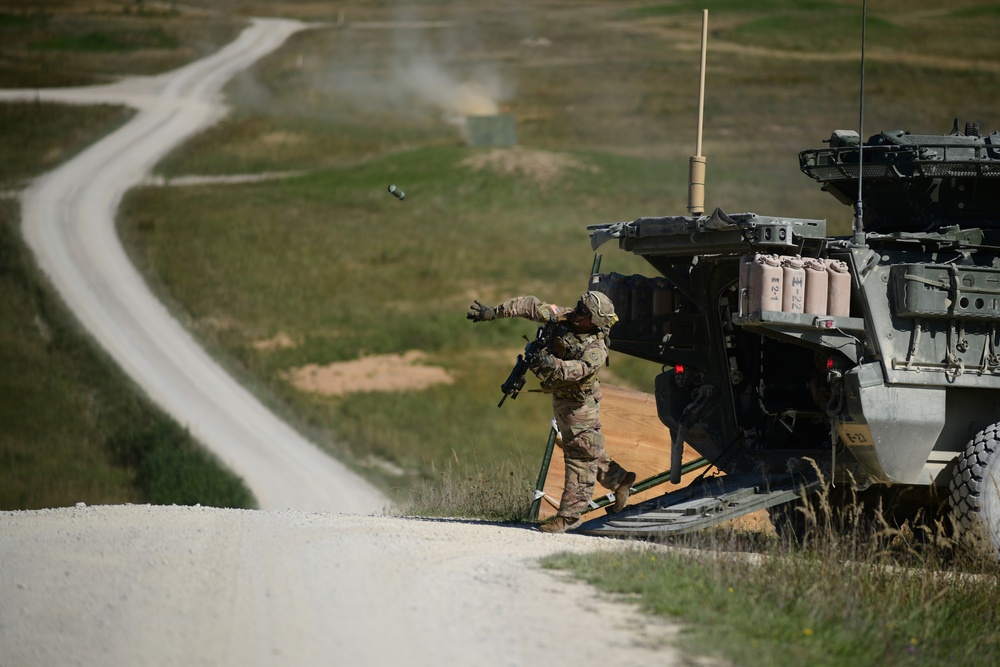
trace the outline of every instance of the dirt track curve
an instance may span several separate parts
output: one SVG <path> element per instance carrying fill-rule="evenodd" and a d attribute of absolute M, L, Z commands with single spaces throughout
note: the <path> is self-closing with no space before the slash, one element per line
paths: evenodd
<path fill-rule="evenodd" d="M 160 77 L 132 78 L 115 85 L 74 90 L 0 91 L 0 99 L 35 98 L 81 103 L 124 102 L 139 110 L 132 122 L 33 184 L 23 195 L 24 235 L 43 269 L 79 319 L 144 390 L 245 480 L 264 509 L 255 511 L 139 506 L 78 507 L 26 512 L 0 512 L 0 664 L 4 666 L 280 665 L 547 666 L 602 664 L 695 664 L 666 644 L 677 628 L 638 617 L 630 605 L 596 597 L 591 589 L 538 569 L 537 558 L 553 552 L 624 548 L 622 542 L 574 535 L 549 536 L 530 530 L 472 522 L 407 519 L 374 514 L 387 503 L 383 496 L 285 425 L 226 374 L 152 296 L 122 250 L 114 229 L 115 212 L 125 190 L 141 181 L 165 152 L 223 114 L 217 92 L 232 75 L 282 44 L 302 23 L 258 19 L 232 44 L 212 56 Z"/>
<path fill-rule="evenodd" d="M 244 479 L 262 508 L 357 512 L 378 511 L 388 502 L 379 493 L 277 418 L 212 360 L 154 297 L 128 259 L 115 233 L 115 214 L 124 192 L 144 179 L 153 165 L 175 146 L 225 113 L 218 96 L 223 85 L 235 74 L 281 45 L 289 35 L 305 26 L 299 22 L 257 20 L 232 43 L 211 56 L 159 77 L 134 77 L 110 86 L 39 91 L 40 98 L 80 103 L 117 102 L 135 107 L 139 112 L 129 123 L 54 171 L 37 180 L 23 195 L 23 228 L 26 241 L 64 299 L 95 338 L 157 403 Z"/>

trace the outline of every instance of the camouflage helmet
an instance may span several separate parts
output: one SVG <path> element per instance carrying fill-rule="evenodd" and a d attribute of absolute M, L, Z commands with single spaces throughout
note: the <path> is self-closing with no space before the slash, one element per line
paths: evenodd
<path fill-rule="evenodd" d="M 590 318 L 593 325 L 602 330 L 608 330 L 618 321 L 619 317 L 615 314 L 614 305 L 610 298 L 602 292 L 594 291 L 588 291 L 583 294 L 580 299 L 580 303 L 586 307 L 590 314 Z"/>

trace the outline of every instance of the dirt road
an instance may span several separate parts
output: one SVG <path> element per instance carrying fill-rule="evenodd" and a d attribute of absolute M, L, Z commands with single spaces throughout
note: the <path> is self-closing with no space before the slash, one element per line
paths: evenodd
<path fill-rule="evenodd" d="M 273 415 L 211 359 L 150 293 L 123 250 L 115 232 L 114 215 L 124 193 L 146 177 L 151 167 L 172 148 L 225 113 L 218 92 L 232 76 L 282 44 L 289 35 L 305 26 L 295 21 L 258 20 L 223 50 L 178 70 L 156 77 L 134 77 L 110 86 L 21 92 L 22 96 L 79 103 L 119 102 L 139 110 L 131 121 L 66 164 L 36 181 L 23 195 L 23 231 L 28 244 L 66 302 L 95 338 L 151 397 L 247 483 L 262 508 L 355 512 L 377 512 L 388 500 Z M 19 95 L 6 91 L 0 98 Z"/>

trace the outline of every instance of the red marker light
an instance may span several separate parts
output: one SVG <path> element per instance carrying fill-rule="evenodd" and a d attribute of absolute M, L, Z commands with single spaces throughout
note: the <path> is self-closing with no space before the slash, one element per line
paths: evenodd
<path fill-rule="evenodd" d="M 828 370 L 832 370 L 834 366 L 834 361 L 832 357 L 827 359 L 826 364 L 826 369 Z"/>
<path fill-rule="evenodd" d="M 676 374 L 683 374 L 684 372 L 684 366 L 680 364 L 674 366 L 675 375 Z"/>

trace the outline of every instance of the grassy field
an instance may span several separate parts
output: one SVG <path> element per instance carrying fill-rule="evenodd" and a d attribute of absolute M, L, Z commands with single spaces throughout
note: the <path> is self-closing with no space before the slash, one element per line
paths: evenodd
<path fill-rule="evenodd" d="M 650 614 L 684 620 L 685 628 L 679 635 L 679 646 L 689 655 L 722 657 L 733 664 L 772 667 L 795 665 L 881 667 L 885 665 L 944 666 L 995 664 L 1000 657 L 998 582 L 994 566 L 984 574 L 957 577 L 939 561 L 924 556 L 909 567 L 899 567 L 898 558 L 866 547 L 861 555 L 842 544 L 828 544 L 789 559 L 779 546 L 765 547 L 766 558 L 747 558 L 745 553 L 729 551 L 724 539 L 714 544 L 702 537 L 688 550 L 661 551 L 636 548 L 626 553 L 585 555 L 563 554 L 546 559 L 545 567 L 569 571 L 606 593 L 628 597 Z"/>
<path fill-rule="evenodd" d="M 731 664 L 780 667 L 785 665 L 860 666 L 907 665 L 942 666 L 994 664 L 1000 657 L 1000 636 L 995 629 L 1000 618 L 1000 570 L 993 551 L 976 547 L 976 535 L 957 543 L 946 519 L 897 528 L 875 518 L 859 497 L 845 497 L 826 486 L 809 508 L 800 508 L 803 530 L 800 542 L 731 522 L 693 535 L 675 538 L 671 550 L 641 544 L 618 554 L 558 554 L 542 561 L 544 567 L 567 571 L 606 593 L 636 602 L 648 613 L 683 621 L 678 644 L 688 655 L 721 657 Z"/>
<path fill-rule="evenodd" d="M 29 180 L 53 168 L 92 142 L 95 133 L 108 131 L 125 122 L 132 115 L 126 108 L 111 106 L 99 106 L 76 108 L 60 105 L 29 102 L 0 104 L 0 130 L 4 157 L 0 162 L 0 190 L 12 190 L 26 185 Z"/>
<path fill-rule="evenodd" d="M 166 3 L 145 3 L 141 1 L 36 0 L 29 3 L 0 0 L 0 88 L 25 88 L 70 86 L 105 82 L 124 74 L 153 74 L 177 67 L 191 60 L 208 54 L 236 36 L 246 19 L 215 12 L 184 12 L 168 7 Z"/>
<path fill-rule="evenodd" d="M 314 6 L 289 2 L 273 6 L 284 15 L 333 23 L 295 35 L 283 48 L 234 80 L 227 90 L 234 113 L 164 159 L 158 170 L 164 177 L 298 171 L 285 180 L 240 185 L 149 188 L 129 194 L 120 227 L 133 256 L 159 291 L 211 347 L 340 456 L 368 463 L 372 474 L 401 498 L 441 482 L 444 468 L 463 480 L 532 481 L 548 426 L 548 400 L 529 394 L 497 411 L 498 389 L 530 324 L 510 322 L 471 326 L 463 316 L 472 297 L 491 302 L 526 292 L 560 303 L 576 300 L 592 263 L 585 225 L 685 211 L 688 155 L 694 153 L 701 5 L 696 3 L 556 3 L 510 12 L 510 6 L 472 7 L 459 3 L 423 3 L 402 9 L 371 2 L 324 14 Z M 818 146 L 834 129 L 857 127 L 860 19 L 856 8 L 834 2 L 776 2 L 707 4 L 712 11 L 706 113 L 707 205 L 728 210 L 827 218 L 832 229 L 846 234 L 852 213 L 798 172 L 797 150 Z M 992 94 L 1000 69 L 986 60 L 996 48 L 985 27 L 1000 20 L 988 4 L 971 2 L 942 11 L 931 3 L 894 2 L 871 11 L 866 124 L 869 133 L 899 127 L 922 132 L 946 132 L 956 117 L 992 127 L 996 120 Z M 332 396 L 301 390 L 289 379 L 294 370 L 414 350 L 424 353 L 423 364 L 445 369 L 453 381 L 418 391 L 358 391 Z M 459 123 L 462 105 L 490 103 L 516 117 L 519 148 L 498 152 L 466 146 Z M 648 390 L 657 368 L 616 356 L 606 379 Z M 641 272 L 641 265 L 608 250 L 604 270 Z M 403 203 L 385 193 L 391 183 L 408 193 Z M 249 14 L 261 7 L 236 1 L 230 7 Z M 961 54 L 950 46 L 961 37 Z"/>

